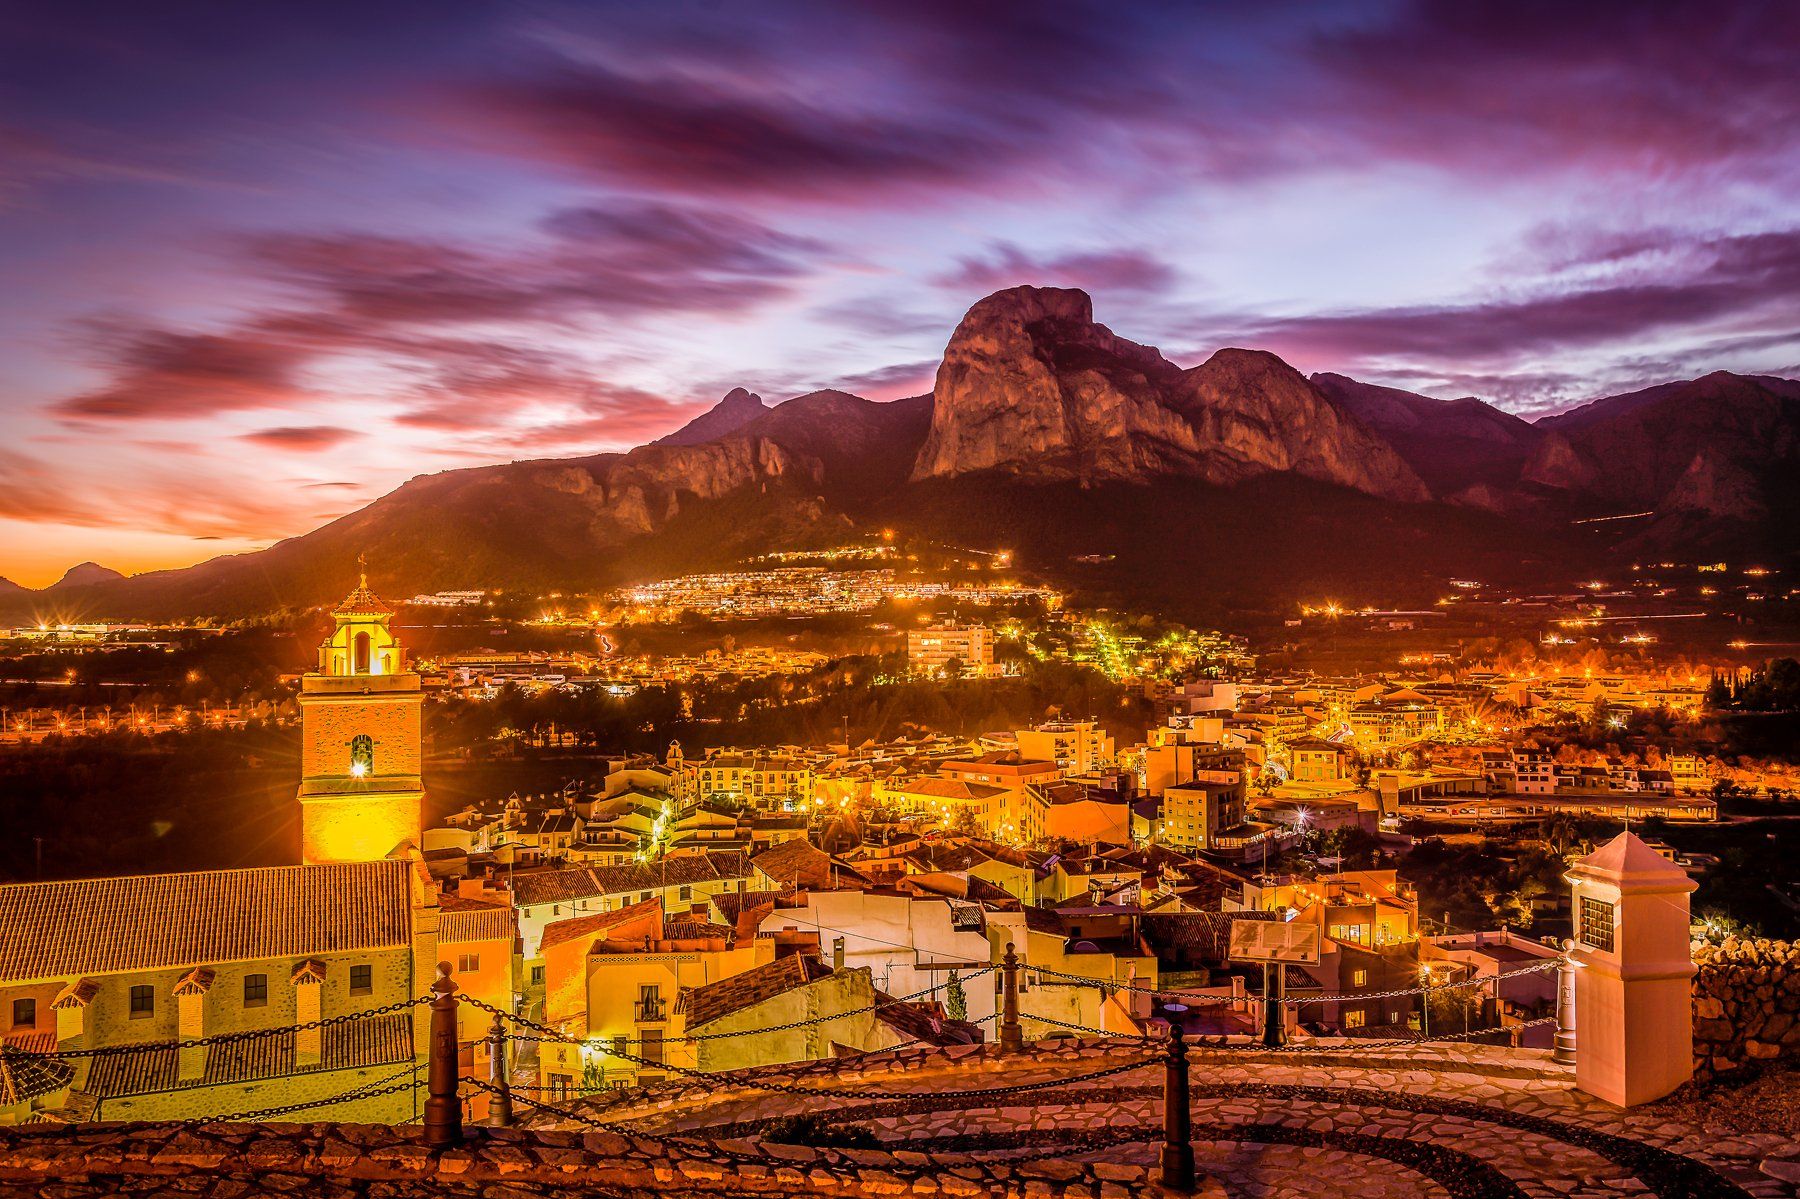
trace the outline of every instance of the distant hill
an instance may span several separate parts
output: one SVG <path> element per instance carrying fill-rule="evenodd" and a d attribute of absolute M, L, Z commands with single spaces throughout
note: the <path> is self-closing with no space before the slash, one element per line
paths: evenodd
<path fill-rule="evenodd" d="M 127 577 L 121 573 L 91 561 L 87 561 L 72 567 L 55 583 L 47 589 L 53 591 L 71 588 L 92 586 L 122 580 Z"/>
<path fill-rule="evenodd" d="M 358 511 L 262 551 L 129 578 L 86 563 L 53 587 L 59 610 L 87 616 L 240 616 L 316 606 L 341 596 L 366 550 L 374 587 L 394 595 L 448 588 L 595 588 L 732 563 L 769 548 L 828 544 L 884 526 L 1015 551 L 1021 564 L 1085 589 L 1178 608 L 1226 602 L 1277 603 L 1362 581 L 1396 596 L 1433 594 L 1441 576 L 1536 577 L 1592 568 L 1596 553 L 1739 546 L 1790 559 L 1800 550 L 1800 382 L 1722 373 L 1602 400 L 1533 425 L 1472 397 L 1445 401 L 1325 373 L 1306 378 L 1269 352 L 1227 348 L 1187 370 L 1096 323 L 1085 292 L 1021 286 L 977 302 L 950 337 L 931 395 L 881 404 L 829 390 L 769 405 L 741 388 L 674 434 L 628 452 L 522 462 L 420 476 Z M 1601 534 L 1571 532 L 1581 516 L 1651 512 Z M 0 591 L 0 608 L 22 610 L 40 593 Z"/>

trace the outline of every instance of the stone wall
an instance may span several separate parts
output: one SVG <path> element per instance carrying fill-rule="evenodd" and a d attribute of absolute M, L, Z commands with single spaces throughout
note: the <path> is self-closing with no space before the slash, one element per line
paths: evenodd
<path fill-rule="evenodd" d="M 1695 1075 L 1703 1080 L 1751 1063 L 1800 1059 L 1800 946 L 1791 942 L 1731 937 L 1719 945 L 1696 943 L 1692 952 L 1697 969 L 1693 982 Z"/>
<path fill-rule="evenodd" d="M 844 1199 L 891 1196 L 913 1199 L 1131 1199 L 1146 1192 L 1149 1171 L 1135 1165 L 1048 1160 L 1013 1163 L 918 1153 L 723 1142 L 711 1153 L 644 1136 L 523 1129 L 471 1128 L 465 1145 L 436 1152 L 421 1144 L 419 1128 L 344 1124 L 211 1124 L 198 1126 L 119 1125 L 78 1127 L 37 1125 L 0 1130 L 0 1194 L 55 1199 L 95 1199 L 197 1192 L 215 1195 L 282 1194 L 297 1199 L 527 1199 L 531 1196 L 581 1194 L 624 1199 L 744 1199 L 810 1196 Z"/>

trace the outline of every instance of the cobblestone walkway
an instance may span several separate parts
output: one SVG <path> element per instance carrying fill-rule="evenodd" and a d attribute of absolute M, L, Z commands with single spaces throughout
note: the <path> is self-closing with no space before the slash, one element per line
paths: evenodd
<path fill-rule="evenodd" d="M 1624 1113 L 1574 1090 L 1571 1073 L 1540 1052 L 1480 1046 L 1434 1046 L 1369 1054 L 1256 1056 L 1195 1050 L 1191 1060 L 1195 1153 L 1201 1169 L 1243 1199 L 1430 1196 L 1434 1199 L 1600 1199 L 1605 1196 L 1659 1196 L 1663 1199 L 1795 1196 L 1800 1175 L 1800 1147 L 1781 1135 L 1724 1135 L 1660 1118 L 1653 1109 Z M 1061 1063 L 1000 1057 L 991 1050 L 894 1062 L 818 1079 L 835 1092 L 874 1092 L 885 1097 L 862 1099 L 840 1093 L 813 1099 L 746 1088 L 672 1087 L 666 1096 L 593 1102 L 590 1115 L 643 1130 L 755 1139 L 767 1119 L 808 1109 L 829 1124 L 866 1127 L 889 1148 L 986 1157 L 1037 1156 L 1062 1143 L 1071 1159 L 1150 1165 L 1161 1137 L 1162 1067 L 1154 1063 L 1086 1083 L 997 1096 L 957 1094 L 1099 1070 L 1148 1056 L 1143 1045 L 1112 1043 L 1073 1048 Z M 805 1087 L 810 1071 L 760 1076 Z"/>

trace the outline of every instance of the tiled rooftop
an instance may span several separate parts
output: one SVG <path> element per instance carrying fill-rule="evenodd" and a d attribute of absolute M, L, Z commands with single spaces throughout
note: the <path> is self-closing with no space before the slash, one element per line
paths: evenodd
<path fill-rule="evenodd" d="M 397 859 L 371 862 L 166 874 L 0 886 L 0 980 L 21 981 L 280 957 L 288 958 L 408 945 L 410 938 L 410 862 Z"/>

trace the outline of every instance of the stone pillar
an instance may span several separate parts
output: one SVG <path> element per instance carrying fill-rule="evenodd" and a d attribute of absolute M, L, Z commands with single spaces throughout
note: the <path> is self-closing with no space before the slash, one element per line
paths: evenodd
<path fill-rule="evenodd" d="M 1019 1053 L 1023 1051 L 1022 1027 L 1020 1021 L 1018 983 L 1019 960 L 1013 942 L 1008 942 L 1002 961 L 1003 994 L 1002 999 L 1002 1017 L 999 1032 L 999 1047 L 1002 1053 Z"/>
<path fill-rule="evenodd" d="M 1689 895 L 1697 886 L 1684 871 L 1627 831 L 1570 869 L 1575 927 L 1575 1009 L 1582 1042 L 1575 1071 L 1578 1088 L 1614 1104 L 1627 1107 L 1647 1103 L 1669 1094 L 1693 1075 L 1691 978 L 1695 971 L 1689 946 Z"/>
<path fill-rule="evenodd" d="M 1556 1020 L 1551 1060 L 1564 1065 L 1574 1064 L 1577 1059 L 1576 1014 L 1576 969 L 1572 956 L 1575 945 L 1574 940 L 1564 940 L 1563 945 L 1563 956 L 1558 966 L 1555 1016 Z"/>

